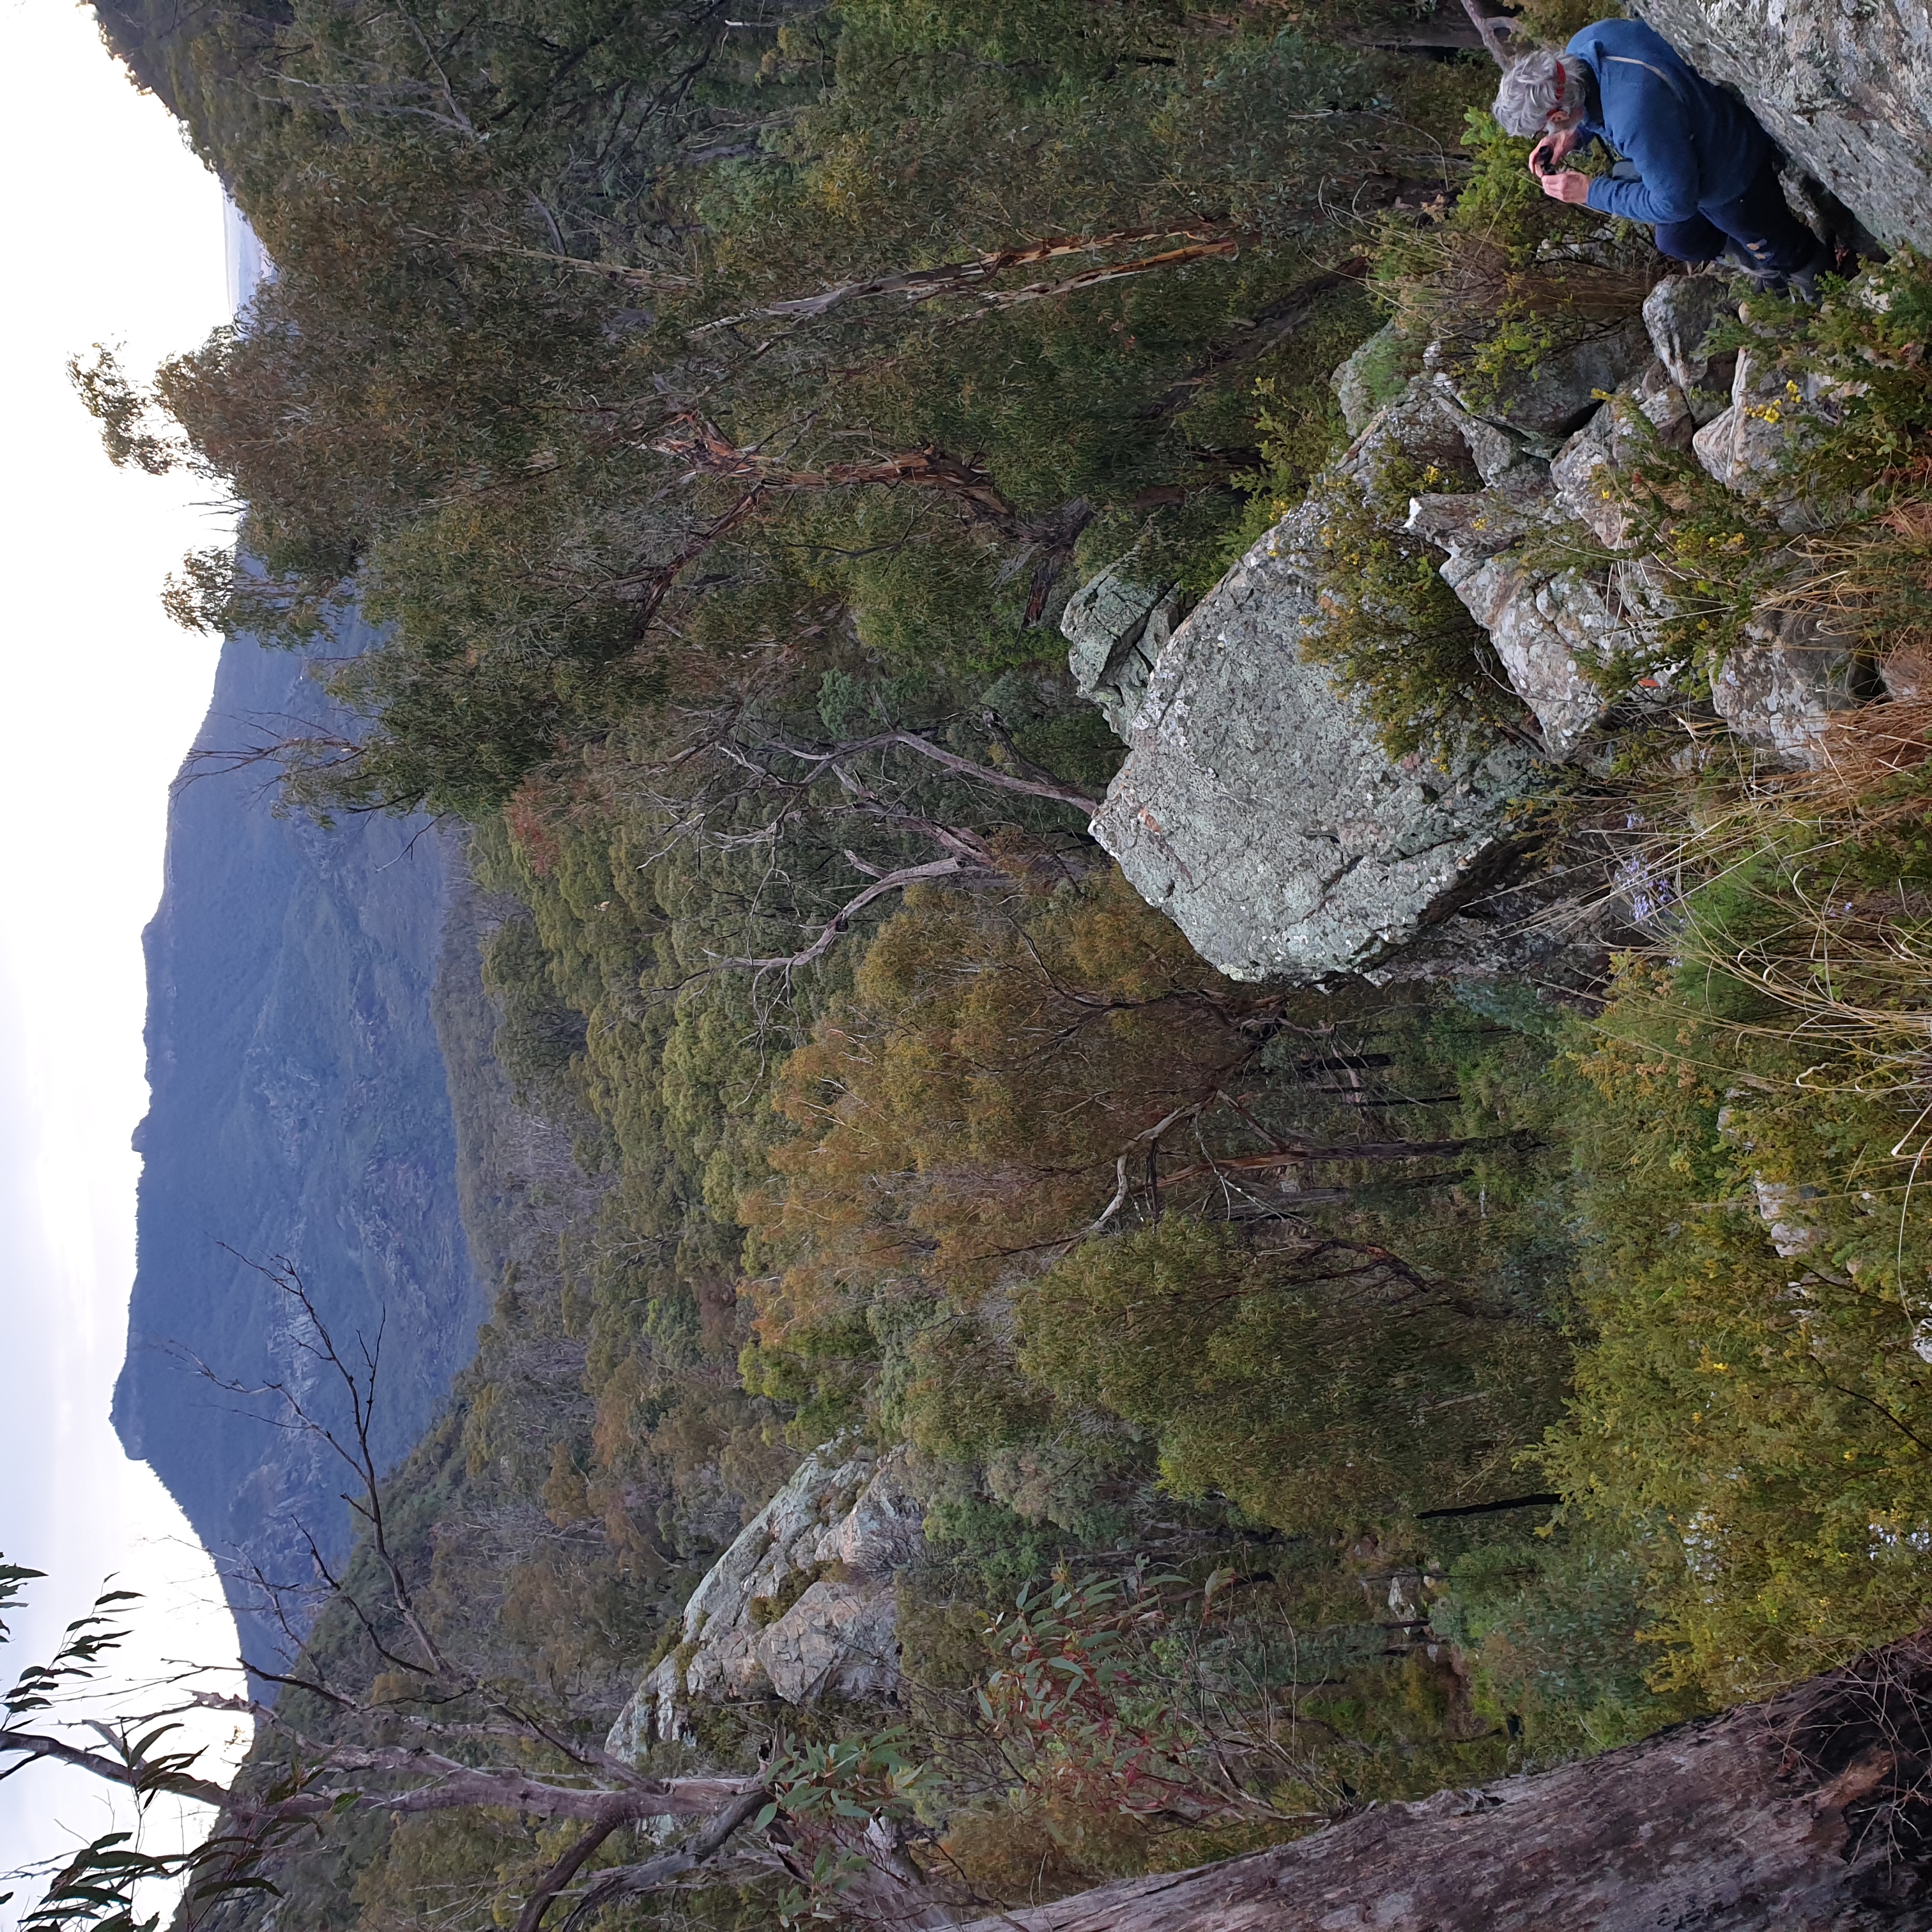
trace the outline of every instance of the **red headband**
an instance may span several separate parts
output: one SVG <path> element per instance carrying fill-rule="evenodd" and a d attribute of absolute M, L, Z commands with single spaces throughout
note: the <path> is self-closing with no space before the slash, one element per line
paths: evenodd
<path fill-rule="evenodd" d="M 1559 57 L 1555 70 L 1556 100 L 1552 110 L 1552 113 L 1560 108 L 1565 88 L 1566 79 L 1563 62 Z"/>

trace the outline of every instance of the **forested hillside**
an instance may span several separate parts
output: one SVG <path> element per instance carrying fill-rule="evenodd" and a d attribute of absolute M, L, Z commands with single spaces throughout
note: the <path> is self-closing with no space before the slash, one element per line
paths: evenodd
<path fill-rule="evenodd" d="M 122 460 L 196 471 L 244 507 L 241 550 L 190 559 L 169 596 L 184 620 L 303 644 L 353 604 L 379 632 L 332 680 L 346 722 L 284 736 L 285 798 L 319 820 L 429 811 L 468 827 L 438 1006 L 470 1235 L 494 1274 L 494 1309 L 448 1408 L 398 1469 L 358 1445 L 366 1534 L 265 1726 L 230 1812 L 279 1892 L 186 1908 L 265 1925 L 946 1924 L 1287 1842 L 1369 1805 L 1551 1767 L 1785 1686 L 1918 1626 L 1932 1517 L 1922 1211 L 1925 719 L 1900 667 L 1922 636 L 1932 382 L 1922 371 L 1928 286 L 1911 255 L 1816 308 L 1747 308 L 1729 352 L 1788 359 L 1740 424 L 1827 398 L 1830 430 L 1791 446 L 1868 673 L 1896 677 L 1800 777 L 1736 751 L 1718 704 L 1726 656 L 1790 572 L 1796 523 L 1710 480 L 1664 433 L 1625 428 L 1598 484 L 1678 598 L 1655 653 L 1598 667 L 1615 736 L 1567 763 L 1416 519 L 1518 513 L 1388 430 L 1445 383 L 1516 409 L 1579 346 L 1638 341 L 1660 266 L 1644 236 L 1547 202 L 1484 108 L 1496 74 L 1466 25 L 1412 4 L 864 0 L 757 11 L 574 0 L 359 14 L 299 0 L 266 11 L 106 9 L 107 30 L 232 185 L 278 266 L 244 318 L 137 389 L 103 356 L 76 376 Z M 1089 833 L 1123 747 L 1070 675 L 1062 614 L 1102 569 L 1191 602 L 1292 525 L 1313 559 L 1307 649 L 1420 794 L 1451 789 L 1472 745 L 1517 759 L 1507 842 L 1460 892 L 1511 940 L 1490 964 L 1245 982 L 1216 972 Z M 1506 444 L 1550 466 L 1574 423 Z"/>

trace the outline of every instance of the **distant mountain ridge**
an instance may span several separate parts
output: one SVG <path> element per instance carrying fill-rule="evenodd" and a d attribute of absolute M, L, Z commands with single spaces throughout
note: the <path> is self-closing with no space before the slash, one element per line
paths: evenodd
<path fill-rule="evenodd" d="M 332 1559 L 350 1546 L 346 1475 L 323 1442 L 274 1425 L 272 1397 L 251 1402 L 223 1394 L 197 1369 L 250 1386 L 292 1378 L 336 1414 L 339 1394 L 301 1347 L 284 1299 L 251 1264 L 285 1258 L 300 1269 L 339 1343 L 384 1332 L 374 1442 L 385 1467 L 408 1453 L 472 1350 L 484 1309 L 459 1216 L 454 1128 L 430 1004 L 455 850 L 427 822 L 370 814 L 326 828 L 301 815 L 278 816 L 262 768 L 192 772 L 192 758 L 171 800 L 163 898 L 146 934 L 149 1111 L 134 1140 L 144 1159 L 128 1355 L 114 1394 L 113 1422 L 126 1451 L 153 1466 L 225 1573 L 249 1660 L 269 1663 L 288 1640 L 245 1574 L 300 1586 L 314 1574 L 305 1533 Z M 320 720 L 330 707 L 300 654 L 266 650 L 245 636 L 226 644 L 200 746 L 217 749 L 247 742 L 251 721 Z M 352 624 L 330 646 L 331 656 L 362 648 L 368 636 Z"/>

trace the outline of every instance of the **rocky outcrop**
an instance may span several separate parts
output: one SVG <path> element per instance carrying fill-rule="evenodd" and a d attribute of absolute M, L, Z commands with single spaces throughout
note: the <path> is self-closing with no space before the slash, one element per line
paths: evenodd
<path fill-rule="evenodd" d="M 1816 764 L 1822 757 L 1825 733 L 1832 716 L 1860 704 L 1862 668 L 1849 637 L 1834 628 L 1829 613 L 1804 604 L 1802 584 L 1790 605 L 1763 607 L 1744 627 L 1753 643 L 1727 654 L 1712 678 L 1712 705 L 1734 734 L 1778 763 L 1791 766 Z"/>
<path fill-rule="evenodd" d="M 1845 402 L 1858 391 L 1856 386 L 1812 371 L 1790 370 L 1759 351 L 1748 350 L 1737 356 L 1729 406 L 1698 430 L 1691 445 L 1700 466 L 1724 487 L 1772 510 L 1782 529 L 1795 532 L 1815 526 L 1818 507 L 1798 496 L 1780 473 L 1780 465 L 1802 441 L 1840 418 Z"/>
<path fill-rule="evenodd" d="M 830 1697 L 876 1701 L 890 1700 L 898 1683 L 895 1572 L 923 1554 L 923 1506 L 906 1486 L 903 1448 L 880 1458 L 864 1445 L 841 1438 L 812 1453 L 704 1576 L 684 1608 L 680 1645 L 646 1675 L 610 1730 L 606 1748 L 617 1757 L 638 1758 L 654 1740 L 688 1736 L 692 1700 L 742 1702 L 775 1699 L 798 1706 Z"/>
<path fill-rule="evenodd" d="M 1075 665 L 1131 748 L 1093 827 L 1144 897 L 1168 912 L 1209 962 L 1235 979 L 1314 982 L 1340 974 L 1390 971 L 1395 956 L 1453 970 L 1456 914 L 1510 852 L 1514 806 L 1534 782 L 1533 758 L 1516 742 L 1467 747 L 1442 766 L 1385 756 L 1368 717 L 1307 656 L 1331 617 L 1323 594 L 1330 506 L 1355 500 L 1382 530 L 1436 552 L 1441 576 L 1480 626 L 1552 760 L 1587 757 L 1612 723 L 1696 696 L 1707 670 L 1715 714 L 1757 755 L 1786 766 L 1816 762 L 1831 716 L 1868 697 L 1852 641 L 1809 587 L 1796 548 L 1788 583 L 1748 621 L 1744 644 L 1707 667 L 1672 660 L 1678 584 L 1666 561 L 1646 554 L 1642 518 L 1619 481 L 1659 447 L 1691 454 L 1713 478 L 1800 533 L 1821 514 L 1784 482 L 1784 456 L 1842 411 L 1852 388 L 1778 363 L 1766 350 L 1719 351 L 1712 338 L 1735 299 L 1724 279 L 1679 274 L 1656 284 L 1635 317 L 1551 356 L 1498 399 L 1459 386 L 1431 355 L 1397 398 L 1371 416 L 1312 495 L 1257 544 L 1154 656 L 1139 705 L 1129 713 L 1123 663 L 1138 678 L 1162 609 L 1160 592 L 1103 576 L 1074 601 Z M 1370 344 L 1334 379 L 1352 420 L 1364 405 Z M 1390 479 L 1420 479 L 1402 518 Z M 1400 649 L 1401 613 L 1392 612 L 1390 649 Z"/>
<path fill-rule="evenodd" d="M 1598 396 L 1620 386 L 1648 361 L 1651 351 L 1643 323 L 1634 317 L 1592 331 L 1539 358 L 1532 365 L 1514 374 L 1492 392 L 1459 388 L 1456 398 L 1473 416 L 1495 422 L 1531 440 L 1559 439 L 1573 433 L 1594 411 Z"/>
<path fill-rule="evenodd" d="M 1736 86 L 1794 164 L 1822 183 L 1882 243 L 1932 249 L 1932 13 L 1925 0 L 1636 0 L 1635 10 L 1708 78 Z"/>
<path fill-rule="evenodd" d="M 1385 754 L 1370 720 L 1302 654 L 1304 633 L 1322 617 L 1301 552 L 1309 513 L 1304 508 L 1262 539 L 1196 610 L 1162 652 L 1127 740 L 1132 749 L 1092 824 L 1094 834 L 1146 899 L 1170 914 L 1204 958 L 1234 979 L 1307 982 L 1370 967 L 1450 911 L 1507 842 L 1510 804 L 1529 781 L 1529 758 L 1513 746 L 1468 756 L 1447 771 Z"/>
<path fill-rule="evenodd" d="M 1714 355 L 1708 340 L 1717 323 L 1732 312 L 1729 281 L 1713 274 L 1677 274 L 1660 281 L 1646 297 L 1642 313 L 1649 340 L 1667 378 L 1687 398 L 1687 411 L 1700 426 L 1718 411 L 1708 400 L 1714 387 L 1728 392 L 1735 357 Z"/>

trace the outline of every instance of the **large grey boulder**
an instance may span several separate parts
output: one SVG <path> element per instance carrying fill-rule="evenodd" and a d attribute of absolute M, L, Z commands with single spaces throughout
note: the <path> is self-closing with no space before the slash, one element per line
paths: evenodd
<path fill-rule="evenodd" d="M 1322 620 L 1304 556 L 1322 513 L 1319 504 L 1304 505 L 1257 544 L 1178 630 L 1156 664 L 1145 701 L 1128 735 L 1131 750 L 1092 824 L 1094 835 L 1144 898 L 1173 917 L 1204 958 L 1233 979 L 1307 983 L 1375 966 L 1448 914 L 1508 842 L 1511 802 L 1531 782 L 1532 760 L 1514 746 L 1468 753 L 1442 770 L 1417 758 L 1397 763 L 1382 749 L 1371 721 L 1302 654 L 1304 637 Z"/>
<path fill-rule="evenodd" d="M 812 1453 L 701 1580 L 684 1609 L 681 1643 L 646 1676 L 608 1734 L 605 1748 L 614 1756 L 635 1760 L 656 1740 L 688 1737 L 693 1700 L 732 1702 L 777 1699 L 799 1706 L 830 1696 L 873 1701 L 890 1700 L 898 1684 L 894 1573 L 923 1553 L 923 1507 L 906 1486 L 903 1448 L 880 1458 L 863 1444 L 841 1438 Z"/>
<path fill-rule="evenodd" d="M 1635 0 L 1635 10 L 1708 78 L 1736 86 L 1787 154 L 1834 193 L 1882 242 L 1932 250 L 1932 15 L 1926 0 Z"/>

